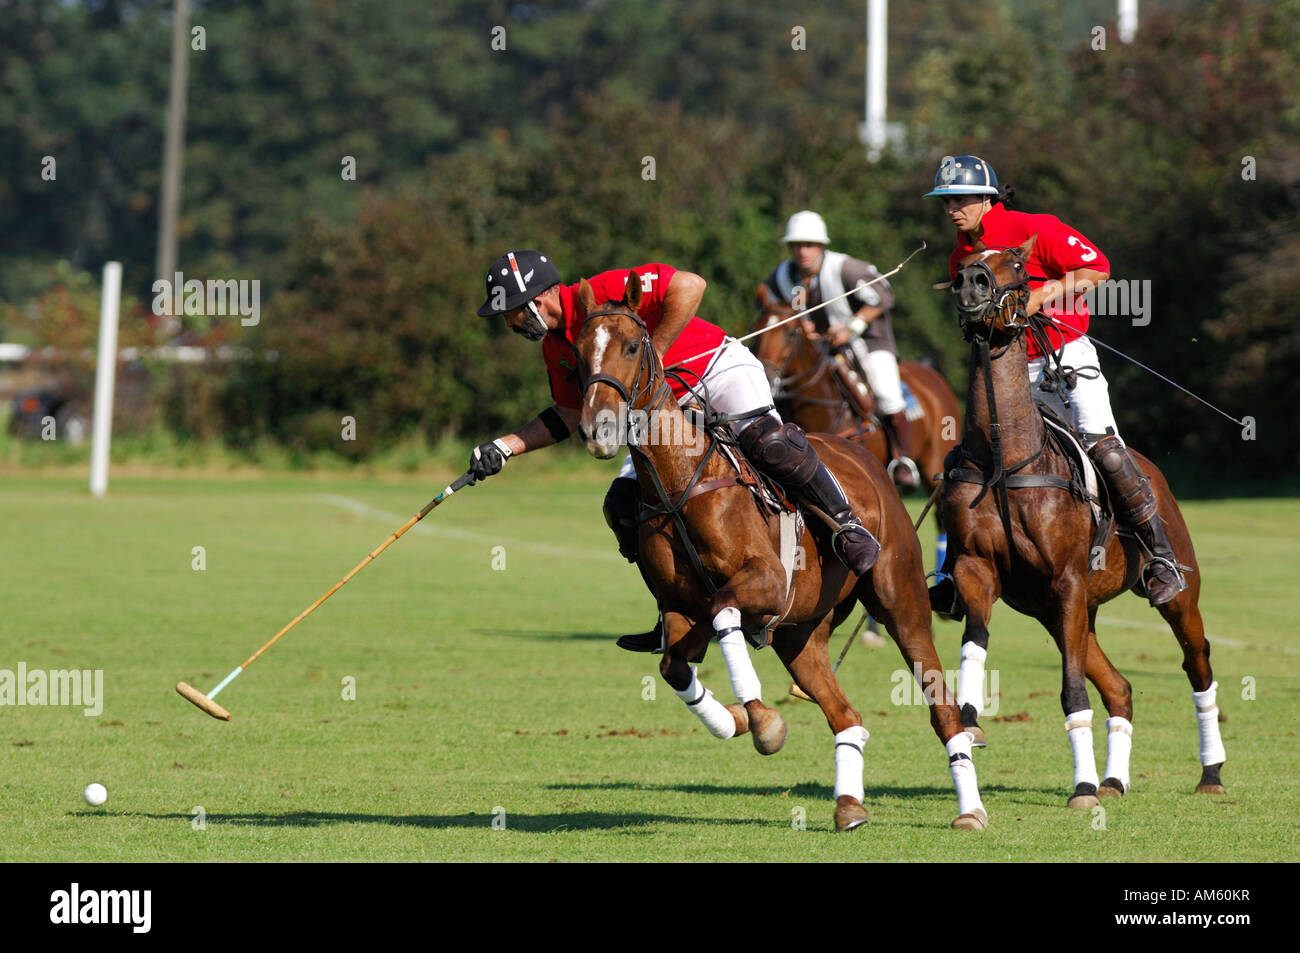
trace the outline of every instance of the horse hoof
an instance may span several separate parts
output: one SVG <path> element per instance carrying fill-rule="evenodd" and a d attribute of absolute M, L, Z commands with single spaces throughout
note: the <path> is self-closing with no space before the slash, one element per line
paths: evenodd
<path fill-rule="evenodd" d="M 849 795 L 843 795 L 837 798 L 834 819 L 837 832 L 846 832 L 854 829 L 865 823 L 868 818 L 866 811 L 858 800 Z"/>
<path fill-rule="evenodd" d="M 952 829 L 961 830 L 985 830 L 988 825 L 988 815 L 982 808 L 978 808 L 973 812 L 961 814 L 951 822 Z"/>
<path fill-rule="evenodd" d="M 977 725 L 966 726 L 962 729 L 972 735 L 972 747 L 977 748 L 987 747 L 985 735 L 981 727 Z"/>
<path fill-rule="evenodd" d="M 1100 802 L 1098 796 L 1089 794 L 1090 795 L 1076 795 L 1071 797 L 1067 803 L 1067 807 L 1071 809 L 1088 810 L 1099 806 Z"/>
<path fill-rule="evenodd" d="M 1097 796 L 1100 798 L 1107 798 L 1122 797 L 1125 792 L 1124 788 L 1121 782 L 1117 779 L 1107 777 L 1097 789 Z"/>
<path fill-rule="evenodd" d="M 1226 788 L 1221 784 L 1213 783 L 1211 784 L 1199 784 L 1194 791 L 1199 794 L 1210 794 L 1219 795 L 1226 794 Z"/>
<path fill-rule="evenodd" d="M 754 701 L 749 703 L 753 708 L 746 707 L 749 727 L 752 734 L 754 747 L 760 754 L 767 755 L 773 754 L 781 749 L 787 739 L 787 727 L 780 715 L 774 710 L 763 705 L 761 701 Z"/>
<path fill-rule="evenodd" d="M 733 737 L 742 735 L 748 732 L 749 728 L 749 718 L 748 713 L 745 707 L 737 703 L 733 703 L 725 706 L 732 715 L 736 725 L 736 729 Z"/>
<path fill-rule="evenodd" d="M 792 683 L 789 690 L 790 695 L 803 700 L 811 702 L 815 700 L 805 692 L 796 684 Z"/>

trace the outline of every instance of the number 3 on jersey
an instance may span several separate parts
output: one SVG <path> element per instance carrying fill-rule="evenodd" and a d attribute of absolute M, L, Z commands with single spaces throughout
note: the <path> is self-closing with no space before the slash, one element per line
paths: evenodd
<path fill-rule="evenodd" d="M 1082 261 L 1087 262 L 1093 261 L 1097 256 L 1097 252 L 1082 242 L 1076 236 L 1070 235 L 1067 240 L 1067 244 L 1071 246 L 1079 246 L 1083 251 L 1080 257 Z"/>

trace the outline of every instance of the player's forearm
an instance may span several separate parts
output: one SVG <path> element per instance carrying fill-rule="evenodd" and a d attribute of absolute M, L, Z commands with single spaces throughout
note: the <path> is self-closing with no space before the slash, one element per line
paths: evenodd
<path fill-rule="evenodd" d="M 1058 305 L 1073 303 L 1064 301 L 1067 289 L 1075 296 L 1086 294 L 1098 284 L 1108 279 L 1110 273 L 1086 268 L 1081 268 L 1066 273 L 1061 279 L 1049 280 L 1038 288 L 1032 290 L 1026 306 L 1026 314 L 1031 315 L 1037 313 L 1047 302 L 1054 302 Z"/>
<path fill-rule="evenodd" d="M 661 359 L 697 311 L 707 284 L 700 276 L 688 272 L 678 271 L 672 277 L 664 295 L 663 316 L 652 337 L 652 343 Z"/>
<path fill-rule="evenodd" d="M 577 429 L 578 422 L 580 418 L 580 410 L 553 405 L 514 433 L 505 435 L 500 438 L 514 454 L 524 453 L 552 445 L 559 442 Z"/>

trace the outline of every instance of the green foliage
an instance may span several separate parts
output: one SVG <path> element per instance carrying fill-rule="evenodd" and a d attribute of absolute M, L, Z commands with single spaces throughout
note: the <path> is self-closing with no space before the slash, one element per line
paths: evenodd
<path fill-rule="evenodd" d="M 544 247 L 568 278 L 657 259 L 702 274 L 710 284 L 700 313 L 736 333 L 749 327 L 751 289 L 781 257 L 780 226 L 791 212 L 810 206 L 826 215 L 836 247 L 888 270 L 924 240 L 930 248 L 896 278 L 895 330 L 905 357 L 933 354 L 960 393 L 967 362 L 946 297 L 928 287 L 943 274 L 953 236 L 934 201 L 920 199 L 944 153 L 981 153 L 1019 190 L 1018 208 L 1061 216 L 1106 251 L 1117 278 L 1152 282 L 1151 324 L 1097 319 L 1095 334 L 1259 426 L 1260 439 L 1238 454 L 1237 428 L 1111 354 L 1102 355 L 1124 436 L 1168 465 L 1170 456 L 1240 477 L 1295 469 L 1300 453 L 1294 412 L 1300 370 L 1288 306 L 1297 268 L 1290 240 L 1300 211 L 1300 44 L 1293 33 L 1300 2 L 1146 3 L 1134 45 L 1086 6 L 1022 0 L 963 6 L 929 0 L 890 8 L 889 117 L 903 125 L 902 146 L 871 165 L 857 140 L 865 49 L 861 0 L 842 0 L 801 8 L 726 0 L 550 4 L 284 1 L 276 4 L 198 3 L 192 21 L 206 30 L 206 51 L 191 51 L 181 258 L 187 276 L 260 278 L 267 307 L 256 348 L 279 353 L 191 385 L 207 396 L 170 400 L 167 418 L 186 438 L 222 432 L 238 447 L 273 438 L 304 455 L 326 450 L 357 459 L 401 443 L 512 430 L 547 402 L 537 351 L 474 316 L 484 266 L 507 247 Z M 169 3 L 34 1 L 8 5 L 0 53 L 0 299 L 26 304 L 44 291 L 51 262 L 91 269 L 111 253 L 127 262 L 127 290 L 144 298 L 150 282 L 170 39 Z M 40 179 L 42 156 L 57 156 L 58 181 Z M 340 419 L 357 417 L 357 440 L 340 440 Z M 357 181 L 341 178 L 343 156 L 356 158 Z M 1257 159 L 1257 178 L 1242 179 L 1243 157 Z M 1107 29 L 1106 49 L 1093 49 L 1096 26 Z"/>

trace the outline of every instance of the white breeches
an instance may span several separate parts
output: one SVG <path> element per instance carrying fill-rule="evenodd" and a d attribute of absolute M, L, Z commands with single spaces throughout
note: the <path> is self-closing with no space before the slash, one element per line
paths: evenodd
<path fill-rule="evenodd" d="M 1103 434 L 1111 427 L 1118 436 L 1118 430 L 1110 405 L 1107 382 L 1100 372 L 1099 358 L 1091 341 L 1086 336 L 1077 338 L 1066 343 L 1061 354 L 1062 364 L 1078 369 L 1086 367 L 1098 367 L 1098 377 L 1089 379 L 1080 374 L 1076 388 L 1067 392 L 1069 403 L 1068 408 L 1059 393 L 1042 391 L 1039 387 L 1046 358 L 1040 357 L 1030 360 L 1028 365 L 1034 400 L 1046 404 L 1079 433 Z M 1080 439 L 1086 448 L 1091 447 L 1099 438 Z"/>
<path fill-rule="evenodd" d="M 865 373 L 868 385 L 875 399 L 878 412 L 883 415 L 889 415 L 903 411 L 906 407 L 902 391 L 898 361 L 894 354 L 885 349 L 870 350 L 861 338 L 855 337 L 850 342 L 853 351 Z"/>

